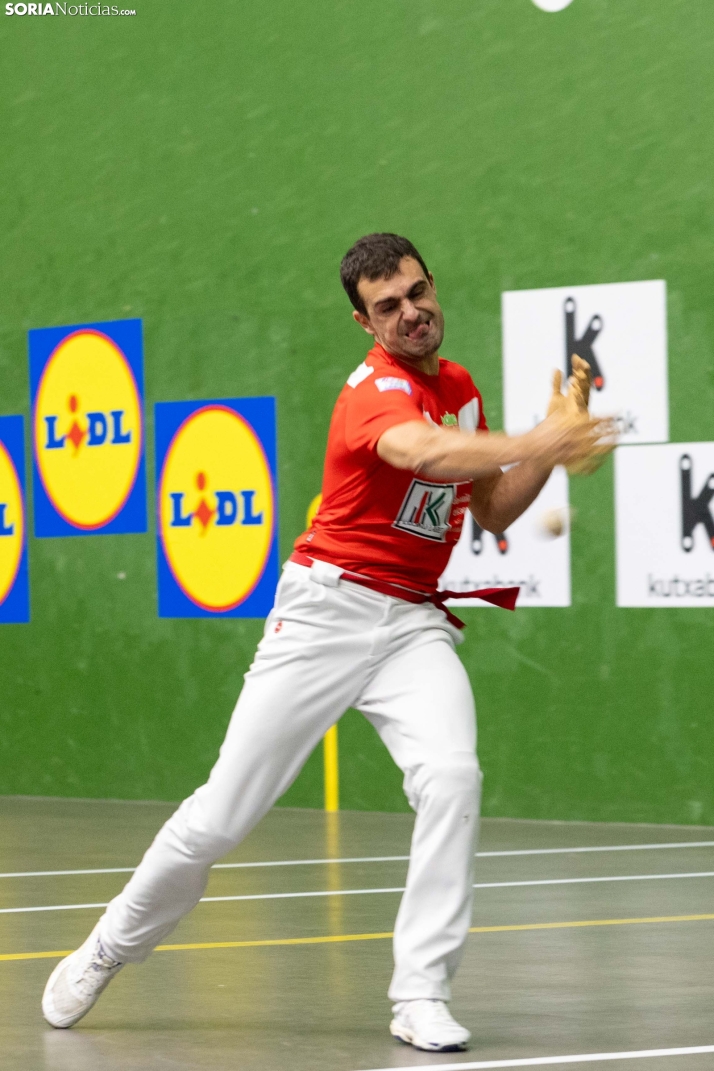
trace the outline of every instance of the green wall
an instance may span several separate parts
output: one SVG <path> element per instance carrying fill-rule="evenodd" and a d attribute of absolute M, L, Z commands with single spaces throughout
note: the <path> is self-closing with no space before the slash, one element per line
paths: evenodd
<path fill-rule="evenodd" d="M 714 6 L 710 0 L 576 0 L 560 14 L 544 14 L 528 0 L 272 0 L 223 0 L 135 0 L 136 18 L 0 17 L 3 93 L 0 102 L 0 409 L 28 413 L 26 330 L 33 327 L 136 316 L 144 319 L 147 401 L 258 394 L 278 395 L 282 555 L 286 555 L 317 489 L 330 410 L 340 387 L 366 350 L 338 282 L 338 259 L 356 236 L 378 228 L 408 233 L 436 276 L 448 326 L 443 354 L 465 364 L 482 388 L 493 427 L 501 420 L 500 293 L 505 289 L 658 278 L 669 284 L 671 439 L 714 439 L 714 342 L 712 228 L 714 209 Z M 612 469 L 570 488 L 580 516 L 573 537 L 573 607 L 506 614 L 467 609 L 468 637 L 461 650 L 477 695 L 486 814 L 550 818 L 714 823 L 712 610 L 619 610 L 615 608 Z M 0 793 L 179 799 L 206 777 L 259 635 L 260 621 L 159 620 L 155 612 L 154 533 L 145 535 L 30 541 L 32 624 L 0 627 Z M 367 723 L 351 713 L 341 727 L 344 807 L 405 809 L 398 774 Z M 317 754 L 283 802 L 320 806 L 321 765 Z"/>

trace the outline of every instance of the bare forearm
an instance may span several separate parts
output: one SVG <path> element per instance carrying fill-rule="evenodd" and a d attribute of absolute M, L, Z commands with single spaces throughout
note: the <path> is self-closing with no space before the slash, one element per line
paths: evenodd
<path fill-rule="evenodd" d="M 534 461 L 525 461 L 496 476 L 475 483 L 470 505 L 470 510 L 481 527 L 488 531 L 499 533 L 505 531 L 514 521 L 520 517 L 536 498 L 549 478 L 552 469 Z"/>
<path fill-rule="evenodd" d="M 377 450 L 382 459 L 397 468 L 407 469 L 436 479 L 449 480 L 468 480 L 499 472 L 501 467 L 521 460 L 528 454 L 524 436 L 511 437 L 480 432 L 470 435 L 429 427 L 418 421 L 397 426 L 385 432 L 378 444 Z"/>
<path fill-rule="evenodd" d="M 432 426 L 417 419 L 390 427 L 377 442 L 377 453 L 382 460 L 396 468 L 410 470 L 439 480 L 452 481 L 476 480 L 498 475 L 502 467 L 519 463 L 530 463 L 526 473 L 511 478 L 519 485 L 522 479 L 527 487 L 536 480 L 536 473 L 549 472 L 556 464 L 567 464 L 612 449 L 610 429 L 607 421 L 584 418 L 573 419 L 563 414 L 554 413 L 526 434 L 514 436 L 481 432 L 465 434 Z"/>

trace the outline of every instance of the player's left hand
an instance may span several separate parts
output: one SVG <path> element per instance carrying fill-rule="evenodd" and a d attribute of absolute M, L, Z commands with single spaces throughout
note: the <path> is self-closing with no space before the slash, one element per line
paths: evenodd
<path fill-rule="evenodd" d="M 566 394 L 562 394 L 562 374 L 558 369 L 554 373 L 552 383 L 552 393 L 547 412 L 547 416 L 557 413 L 577 421 L 585 421 L 589 419 L 588 407 L 592 380 L 592 371 L 588 362 L 574 354 L 571 359 L 572 373 L 568 380 L 568 389 Z M 603 442 L 597 452 L 586 458 L 580 459 L 567 465 L 568 475 L 588 475 L 597 471 L 613 448 L 616 440 L 613 436 Z"/>
<path fill-rule="evenodd" d="M 547 412 L 547 417 L 558 412 L 582 419 L 587 418 L 589 398 L 592 379 L 592 372 L 588 363 L 577 355 L 572 356 L 572 373 L 568 381 L 568 390 L 566 394 L 562 394 L 562 374 L 559 369 L 554 372 L 552 383 L 552 392 Z"/>
<path fill-rule="evenodd" d="M 587 414 L 592 380 L 592 371 L 589 363 L 577 355 L 573 355 L 571 359 L 572 373 L 568 382 L 568 393 L 565 399 L 577 410 Z"/>

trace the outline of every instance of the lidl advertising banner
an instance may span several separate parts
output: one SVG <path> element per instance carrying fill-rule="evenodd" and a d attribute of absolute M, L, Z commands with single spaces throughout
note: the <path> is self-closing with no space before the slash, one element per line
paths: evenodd
<path fill-rule="evenodd" d="M 22 416 L 0 416 L 0 623 L 23 623 L 29 621 L 29 600 L 24 466 L 24 421 Z"/>
<path fill-rule="evenodd" d="M 617 558 L 617 605 L 624 607 L 691 607 L 714 606 L 714 442 L 695 442 L 618 448 L 615 455 L 616 534 Z"/>
<path fill-rule="evenodd" d="M 38 329 L 29 331 L 30 382 L 32 407 L 34 515 L 35 535 L 42 537 L 146 532 L 147 528 L 144 447 L 142 334 L 140 319 Z"/>
<path fill-rule="evenodd" d="M 669 437 L 666 302 L 666 285 L 663 280 L 642 281 L 507 292 L 502 295 L 505 430 L 512 434 L 523 433 L 546 416 L 553 369 L 560 368 L 565 376 L 569 375 L 571 358 L 575 353 L 590 364 L 594 376 L 590 410 L 596 415 L 617 416 L 622 443 L 667 442 Z"/>
<path fill-rule="evenodd" d="M 159 617 L 265 617 L 271 610 L 278 578 L 275 400 L 271 396 L 213 401 L 156 403 L 155 410 L 157 485 L 157 536 Z"/>
<path fill-rule="evenodd" d="M 564 469 L 556 468 L 536 501 L 505 533 L 493 534 L 482 530 L 467 512 L 460 540 L 453 552 L 446 570 L 440 581 L 440 588 L 457 591 L 476 590 L 484 587 L 521 585 L 517 606 L 569 606 L 571 602 L 568 479 Z M 454 600 L 455 606 L 488 606 L 484 602 L 474 599 Z"/>

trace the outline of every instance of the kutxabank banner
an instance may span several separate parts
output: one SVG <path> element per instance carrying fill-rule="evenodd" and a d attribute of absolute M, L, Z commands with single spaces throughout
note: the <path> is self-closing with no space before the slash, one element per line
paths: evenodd
<path fill-rule="evenodd" d="M 31 330 L 29 334 L 30 381 L 32 408 L 34 514 L 35 536 L 42 537 L 146 532 L 147 526 L 144 445 L 142 332 L 140 319 L 115 321 Z"/>
<path fill-rule="evenodd" d="M 518 606 L 568 607 L 571 603 L 568 479 L 564 468 L 556 468 L 537 499 L 507 531 L 496 535 L 482 530 L 467 511 L 460 539 L 455 547 L 446 570 L 440 581 L 440 588 L 461 591 L 497 586 L 520 586 Z M 453 600 L 455 606 L 470 606 L 487 607 L 486 603 L 477 599 Z M 555 539 L 552 534 L 553 522 L 562 518 L 563 534 Z"/>
<path fill-rule="evenodd" d="M 588 361 L 594 374 L 590 408 L 595 415 L 617 416 L 622 443 L 665 442 L 669 439 L 666 305 L 666 282 L 656 280 L 505 292 L 502 297 L 503 355 L 505 428 L 511 435 L 527 431 L 546 416 L 553 370 L 559 367 L 566 378 L 573 353 Z"/>
<path fill-rule="evenodd" d="M 157 490 L 157 541 L 159 617 L 266 617 L 272 607 L 278 576 L 275 400 L 272 396 L 206 401 L 156 403 L 155 412 Z"/>
<path fill-rule="evenodd" d="M 0 416 L 0 623 L 23 623 L 30 621 L 25 498 L 24 427 L 23 416 Z"/>
<path fill-rule="evenodd" d="M 623 607 L 691 607 L 714 606 L 714 442 L 619 447 L 615 454 L 615 489 L 617 568 L 617 605 Z"/>

